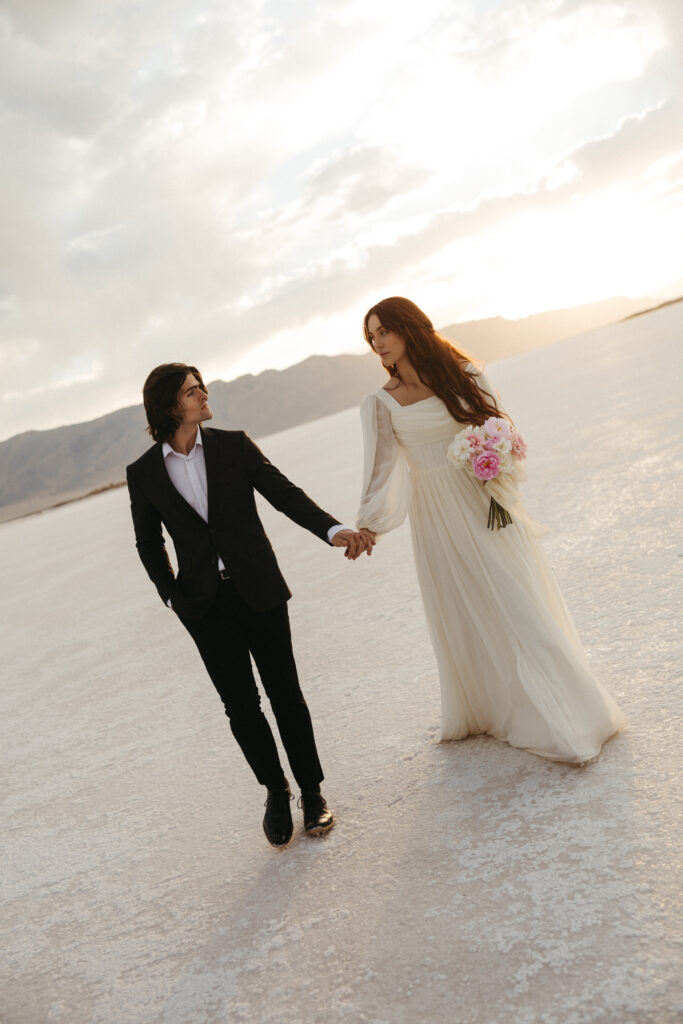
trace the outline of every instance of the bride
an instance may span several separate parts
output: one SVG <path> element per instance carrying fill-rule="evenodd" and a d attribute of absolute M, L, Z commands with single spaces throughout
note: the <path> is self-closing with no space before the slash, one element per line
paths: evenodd
<path fill-rule="evenodd" d="M 363 491 L 357 522 L 370 551 L 376 536 L 395 528 L 409 515 L 417 574 L 440 678 L 443 741 L 484 732 L 550 760 L 582 764 L 596 757 L 605 741 L 624 726 L 624 717 L 614 701 L 591 673 L 577 631 L 537 537 L 541 530 L 520 503 L 517 488 L 510 477 L 484 482 L 448 462 L 446 451 L 464 425 L 481 425 L 490 417 L 505 416 L 485 375 L 434 329 L 428 317 L 410 300 L 396 296 L 379 302 L 364 317 L 364 334 L 390 376 L 386 384 L 361 403 L 365 453 Z M 513 524 L 497 530 L 486 528 L 491 496 L 510 512 Z"/>

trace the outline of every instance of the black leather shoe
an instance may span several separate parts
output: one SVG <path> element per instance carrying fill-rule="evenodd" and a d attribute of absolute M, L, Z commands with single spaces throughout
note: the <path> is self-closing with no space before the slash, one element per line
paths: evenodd
<path fill-rule="evenodd" d="M 292 795 L 287 782 L 284 789 L 269 790 L 265 803 L 266 811 L 263 821 L 264 832 L 270 844 L 274 847 L 283 848 L 290 842 L 293 832 L 293 824 L 290 806 Z"/>
<path fill-rule="evenodd" d="M 319 790 L 302 791 L 299 803 L 303 811 L 305 832 L 314 836 L 322 835 L 331 829 L 335 823 L 334 816 L 328 808 L 325 800 Z"/>

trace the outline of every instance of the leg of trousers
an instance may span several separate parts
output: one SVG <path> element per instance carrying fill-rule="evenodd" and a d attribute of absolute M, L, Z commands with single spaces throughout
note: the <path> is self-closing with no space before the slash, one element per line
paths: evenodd
<path fill-rule="evenodd" d="M 250 655 L 254 658 L 265 691 L 269 699 L 292 771 L 299 787 L 305 789 L 316 785 L 323 779 L 309 711 L 300 688 L 292 647 L 287 605 L 283 604 L 266 612 L 258 612 L 248 607 L 229 580 L 220 583 L 215 601 L 208 613 L 197 621 L 182 621 L 195 642 L 210 677 L 223 703 L 234 735 L 259 782 L 271 789 L 282 785 L 284 775 L 272 732 L 261 708 L 260 695 L 253 674 Z"/>

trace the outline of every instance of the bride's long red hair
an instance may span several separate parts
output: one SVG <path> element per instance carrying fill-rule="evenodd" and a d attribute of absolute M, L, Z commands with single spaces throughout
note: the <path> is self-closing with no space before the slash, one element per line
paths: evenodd
<path fill-rule="evenodd" d="M 381 300 L 366 313 L 364 320 L 364 337 L 374 350 L 368 327 L 369 318 L 374 314 L 378 317 L 382 327 L 399 335 L 406 344 L 406 355 L 422 382 L 443 401 L 452 417 L 459 422 L 480 425 L 490 416 L 501 416 L 494 397 L 481 390 L 476 383 L 477 373 L 467 369 L 467 364 L 477 365 L 475 360 L 438 333 L 425 313 L 416 304 L 405 298 L 396 296 Z M 386 368 L 390 376 L 401 379 L 395 365 Z"/>

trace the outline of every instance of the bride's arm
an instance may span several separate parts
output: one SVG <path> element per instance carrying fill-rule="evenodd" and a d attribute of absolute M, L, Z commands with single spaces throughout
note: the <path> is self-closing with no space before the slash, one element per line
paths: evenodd
<path fill-rule="evenodd" d="M 401 525 L 407 513 L 409 498 L 408 470 L 392 429 L 390 412 L 386 405 L 374 394 L 364 397 L 360 408 L 364 445 L 364 466 L 362 495 L 357 517 L 357 529 L 367 529 L 376 534 L 382 534 Z"/>

